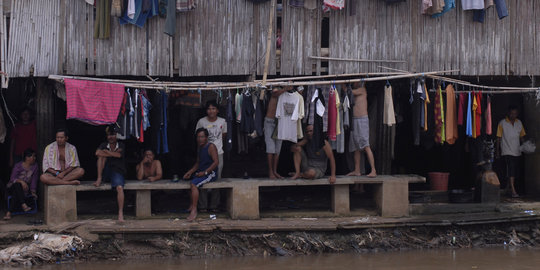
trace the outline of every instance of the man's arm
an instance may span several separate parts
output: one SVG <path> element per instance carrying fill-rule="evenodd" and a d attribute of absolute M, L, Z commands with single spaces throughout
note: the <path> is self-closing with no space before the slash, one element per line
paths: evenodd
<path fill-rule="evenodd" d="M 352 89 L 352 94 L 355 96 L 362 95 L 364 93 L 363 89 L 359 88 L 355 89 Z"/>
<path fill-rule="evenodd" d="M 74 168 L 75 167 L 71 167 L 71 166 L 65 169 L 65 170 L 60 172 L 57 176 L 57 177 L 61 179 L 71 172 Z"/>
<path fill-rule="evenodd" d="M 273 98 L 274 97 L 278 97 L 286 91 L 288 91 L 284 88 L 276 88 L 274 89 L 273 89 L 271 94 Z"/>
<path fill-rule="evenodd" d="M 108 157 L 121 158 L 122 156 L 122 150 L 123 149 L 119 148 L 118 149 L 114 151 L 106 150 L 99 150 L 99 148 L 96 152 L 96 156 L 101 157 Z"/>
<path fill-rule="evenodd" d="M 144 160 L 143 158 L 143 162 L 142 160 L 138 165 L 137 163 L 136 170 L 136 176 L 137 180 L 142 180 L 144 176 L 144 163 L 143 165 Z"/>
<path fill-rule="evenodd" d="M 329 158 L 331 171 L 331 175 L 329 179 L 329 181 L 331 184 L 335 183 L 336 179 L 336 166 L 334 157 L 330 144 L 325 139 L 325 144 L 323 148 L 324 151 L 328 158 Z"/>
<path fill-rule="evenodd" d="M 185 179 L 189 179 L 191 176 L 197 169 L 199 165 L 199 158 L 197 155 L 197 159 L 195 163 L 190 170 L 187 171 L 189 172 L 186 172 L 183 178 Z"/>

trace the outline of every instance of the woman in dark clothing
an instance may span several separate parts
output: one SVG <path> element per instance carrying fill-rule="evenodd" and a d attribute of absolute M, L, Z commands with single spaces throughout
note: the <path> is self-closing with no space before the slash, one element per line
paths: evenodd
<path fill-rule="evenodd" d="M 12 196 L 12 202 L 3 220 L 7 220 L 11 219 L 11 213 L 19 207 L 25 212 L 32 210 L 26 203 L 25 201 L 29 194 L 37 198 L 36 192 L 37 182 L 39 176 L 38 167 L 36 161 L 36 155 L 35 151 L 31 149 L 26 149 L 23 154 L 23 161 L 17 163 L 13 169 L 10 180 L 7 185 L 8 194 Z"/>

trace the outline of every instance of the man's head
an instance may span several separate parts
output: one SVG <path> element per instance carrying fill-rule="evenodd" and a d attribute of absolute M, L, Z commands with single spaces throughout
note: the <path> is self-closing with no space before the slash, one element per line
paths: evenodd
<path fill-rule="evenodd" d="M 313 125 L 310 125 L 306 126 L 306 131 L 305 133 L 308 140 L 311 140 L 313 136 Z"/>
<path fill-rule="evenodd" d="M 22 122 L 24 123 L 28 123 L 30 121 L 32 114 L 32 112 L 30 108 L 26 107 L 21 111 L 20 117 Z"/>
<path fill-rule="evenodd" d="M 514 121 L 517 119 L 519 112 L 518 107 L 514 105 L 510 105 L 508 108 L 508 116 L 509 120 Z"/>
<path fill-rule="evenodd" d="M 56 132 L 56 141 L 59 147 L 60 146 L 64 146 L 66 143 L 68 139 L 68 133 L 66 129 L 58 129 Z"/>
<path fill-rule="evenodd" d="M 208 138 L 209 134 L 207 129 L 203 128 L 200 128 L 196 130 L 196 134 L 197 144 L 200 146 L 204 146 L 208 142 Z"/>
<path fill-rule="evenodd" d="M 208 100 L 205 107 L 207 115 L 207 116 L 212 119 L 216 118 L 219 111 L 218 108 L 218 106 L 215 100 Z"/>
<path fill-rule="evenodd" d="M 107 139 L 108 143 L 113 144 L 117 142 L 117 133 L 114 126 L 110 125 L 112 126 L 108 126 L 105 131 L 107 136 Z"/>
<path fill-rule="evenodd" d="M 154 150 L 148 149 L 147 148 L 144 152 L 144 158 L 150 160 L 148 161 L 153 161 L 155 157 L 155 155 L 153 151 Z"/>

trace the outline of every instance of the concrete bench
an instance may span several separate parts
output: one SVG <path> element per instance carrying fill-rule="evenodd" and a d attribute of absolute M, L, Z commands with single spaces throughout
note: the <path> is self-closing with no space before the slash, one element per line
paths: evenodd
<path fill-rule="evenodd" d="M 349 185 L 358 183 L 375 185 L 375 200 L 379 213 L 386 217 L 409 216 L 408 183 L 424 183 L 426 178 L 415 175 L 396 175 L 394 176 L 379 176 L 375 178 L 361 177 L 338 176 L 335 184 L 330 185 L 327 178 L 312 180 L 299 179 L 295 180 L 246 179 L 225 178 L 217 182 L 208 183 L 203 186 L 204 189 L 227 189 L 227 209 L 232 219 L 256 219 L 260 218 L 259 207 L 259 192 L 261 187 L 310 186 L 324 185 L 331 187 L 331 210 L 337 214 L 349 214 L 350 209 L 349 190 Z M 93 186 L 91 181 L 83 181 L 81 185 L 73 186 L 66 185 L 54 186 L 45 186 L 45 220 L 47 224 L 56 224 L 67 221 L 77 221 L 76 193 L 80 191 L 102 191 L 111 189 L 110 184 L 106 183 L 97 188 Z M 151 190 L 190 190 L 189 182 L 185 181 L 173 182 L 169 180 L 162 180 L 154 182 L 129 180 L 125 184 L 125 190 L 136 190 L 136 217 L 142 218 L 151 216 Z"/>
<path fill-rule="evenodd" d="M 67 221 L 77 221 L 77 192 L 104 191 L 112 189 L 110 183 L 103 183 L 99 187 L 95 187 L 92 181 L 81 181 L 81 185 L 61 185 L 53 186 L 45 185 L 44 200 L 45 204 L 44 208 L 45 216 L 45 222 L 48 224 L 56 224 Z M 136 198 L 135 208 L 137 218 L 151 217 L 151 190 L 190 190 L 190 185 L 188 181 L 183 181 L 173 182 L 170 180 L 160 180 L 155 182 L 132 180 L 126 180 L 124 190 L 132 190 L 136 191 Z M 207 183 L 203 187 L 204 189 L 221 188 L 231 189 L 234 186 L 240 186 L 228 180 L 222 180 L 218 182 Z"/>
<path fill-rule="evenodd" d="M 336 214 L 345 215 L 350 213 L 350 207 L 349 186 L 352 184 L 369 184 L 375 186 L 375 192 L 374 197 L 378 212 L 381 216 L 388 217 L 400 217 L 409 215 L 409 205 L 408 196 L 409 190 L 408 183 L 425 183 L 426 178 L 416 175 L 380 175 L 375 178 L 371 178 L 364 176 L 337 176 L 336 183 L 332 185 L 329 184 L 327 177 L 321 179 L 311 180 L 300 179 L 294 180 L 280 180 L 258 179 L 243 180 L 244 183 L 249 183 L 258 191 L 260 187 L 308 186 L 315 186 L 320 185 L 331 186 L 331 210 Z M 236 202 L 243 202 L 233 208 L 235 216 L 231 213 L 231 218 L 250 219 L 259 219 L 259 201 L 258 192 L 251 191 L 251 193 L 244 194 L 244 192 L 234 194 Z M 250 198 L 241 199 L 244 195 L 248 195 Z"/>

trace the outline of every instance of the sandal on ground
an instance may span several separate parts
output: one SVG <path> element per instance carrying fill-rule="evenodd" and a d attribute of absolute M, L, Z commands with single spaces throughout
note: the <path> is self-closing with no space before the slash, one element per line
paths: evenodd
<path fill-rule="evenodd" d="M 7 215 L 3 217 L 3 220 L 10 220 L 11 218 L 11 216 L 7 216 Z"/>
<path fill-rule="evenodd" d="M 23 211 L 26 212 L 28 212 L 32 210 L 32 208 L 27 206 L 28 207 L 23 207 Z"/>

